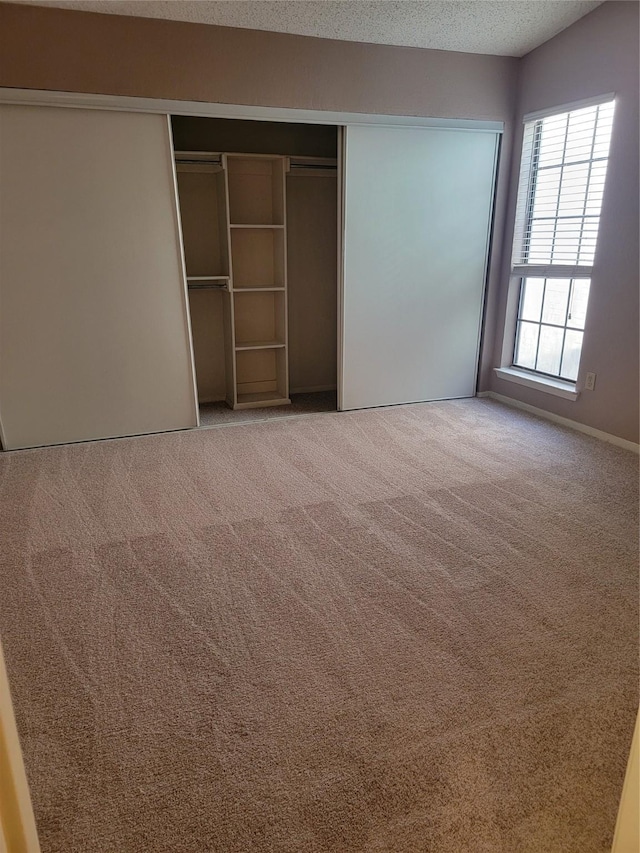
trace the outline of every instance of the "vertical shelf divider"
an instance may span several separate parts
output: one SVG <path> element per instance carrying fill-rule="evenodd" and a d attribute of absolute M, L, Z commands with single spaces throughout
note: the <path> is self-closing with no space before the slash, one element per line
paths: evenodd
<path fill-rule="evenodd" d="M 237 403 L 237 378 L 235 328 L 235 311 L 233 289 L 234 285 L 233 260 L 230 221 L 230 205 L 228 159 L 227 154 L 221 154 L 221 161 L 222 166 L 221 177 L 223 185 L 218 195 L 220 220 L 225 223 L 225 245 L 222 250 L 225 251 L 228 265 L 229 281 L 228 291 L 224 295 L 224 312 L 226 391 L 226 403 L 235 410 Z"/>

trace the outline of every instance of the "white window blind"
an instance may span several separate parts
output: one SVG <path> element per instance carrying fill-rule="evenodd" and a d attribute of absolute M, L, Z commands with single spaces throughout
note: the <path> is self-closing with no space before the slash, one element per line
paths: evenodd
<path fill-rule="evenodd" d="M 517 211 L 513 266 L 573 266 L 588 267 L 593 266 L 606 173 L 614 109 L 614 100 L 530 121 L 525 126 Z"/>
<path fill-rule="evenodd" d="M 599 227 L 613 121 L 614 100 L 604 102 L 580 106 L 560 113 L 533 117 L 525 123 L 512 261 L 512 274 L 521 277 L 513 361 L 515 367 L 575 383 L 578 377 L 591 279 Z"/>

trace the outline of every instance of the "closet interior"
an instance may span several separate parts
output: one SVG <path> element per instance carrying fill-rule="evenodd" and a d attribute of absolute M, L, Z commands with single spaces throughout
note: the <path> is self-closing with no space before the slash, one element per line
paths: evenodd
<path fill-rule="evenodd" d="M 239 410 L 281 408 L 280 413 L 335 409 L 337 312 L 337 127 L 184 117 L 171 118 L 198 396 L 202 426 L 227 421 Z"/>

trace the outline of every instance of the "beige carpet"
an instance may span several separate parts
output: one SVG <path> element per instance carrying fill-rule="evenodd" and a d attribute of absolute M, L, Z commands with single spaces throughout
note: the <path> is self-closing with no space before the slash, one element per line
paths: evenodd
<path fill-rule="evenodd" d="M 7 454 L 0 456 L 3 546 L 0 556 L 0 623 L 44 853 L 347 853 L 351 851 L 398 853 L 586 853 L 609 850 L 637 703 L 637 456 L 486 401 L 471 400 L 263 422 L 236 428 L 197 431 Z"/>

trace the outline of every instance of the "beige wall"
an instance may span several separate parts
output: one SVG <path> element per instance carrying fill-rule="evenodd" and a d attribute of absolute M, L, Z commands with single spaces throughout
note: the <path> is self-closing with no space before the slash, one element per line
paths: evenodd
<path fill-rule="evenodd" d="M 638 443 L 639 272 L 638 267 L 639 196 L 638 175 L 639 122 L 638 51 L 638 4 L 633 2 L 607 2 L 523 59 L 518 107 L 518 135 L 516 140 L 508 218 L 513 217 L 522 130 L 521 117 L 528 112 L 612 92 L 617 98 L 610 157 L 580 370 L 579 385 L 587 371 L 598 374 L 594 392 L 583 391 L 577 401 L 573 402 L 497 379 L 485 368 L 484 380 L 494 391 Z M 505 237 L 505 261 L 500 292 L 494 364 L 500 364 L 502 319 L 506 308 L 509 250 L 513 233 L 510 228 Z"/>
<path fill-rule="evenodd" d="M 114 16 L 0 3 L 0 86 L 335 111 L 496 120 L 504 121 L 486 314 L 487 334 L 482 338 L 481 359 L 486 388 L 492 365 L 509 172 L 513 120 L 519 60 L 513 58 L 346 42 L 290 35 L 122 16 Z"/>
<path fill-rule="evenodd" d="M 512 113 L 515 59 L 409 48 L 390 47 L 168 21 L 4 4 L 0 4 L 0 85 L 5 86 L 309 109 L 508 120 Z"/>

